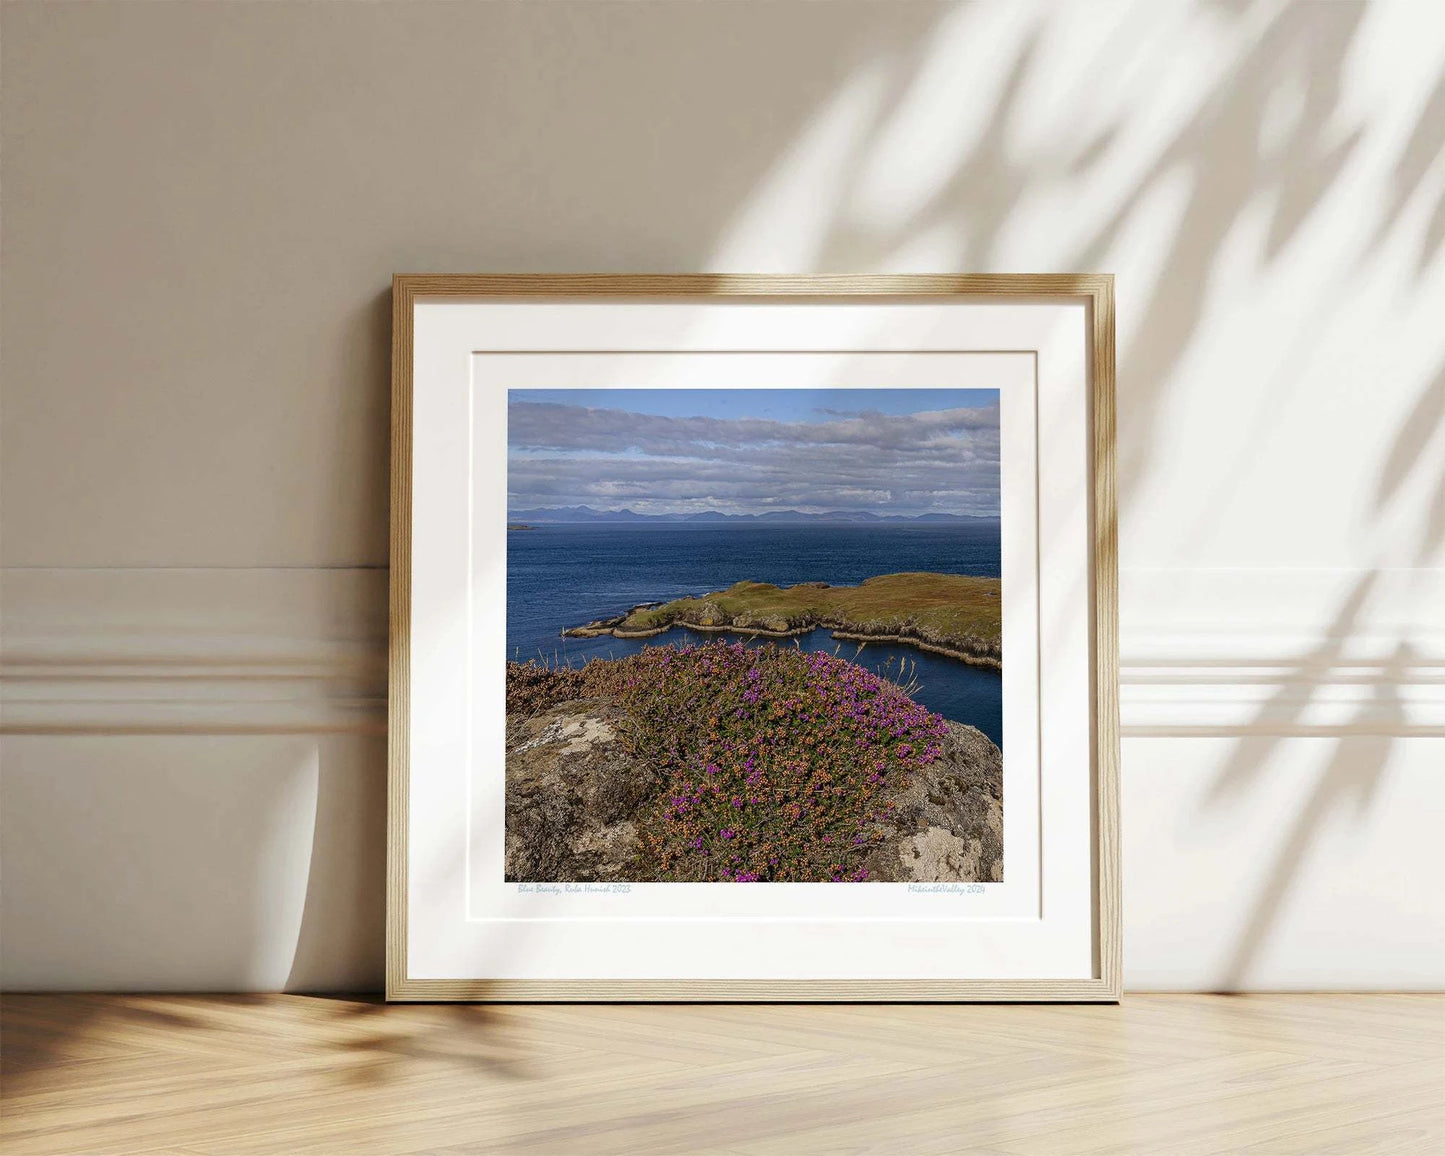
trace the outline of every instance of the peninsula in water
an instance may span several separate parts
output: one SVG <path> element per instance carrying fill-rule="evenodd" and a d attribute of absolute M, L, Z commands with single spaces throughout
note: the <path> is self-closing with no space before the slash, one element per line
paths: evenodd
<path fill-rule="evenodd" d="M 781 638 L 796 637 L 820 628 L 830 630 L 834 638 L 847 641 L 901 643 L 977 665 L 1002 669 L 1000 579 L 948 574 L 909 572 L 872 577 L 855 586 L 835 586 L 822 582 L 806 582 L 787 587 L 741 580 L 725 590 L 634 607 L 626 613 L 562 630 L 565 637 L 595 638 L 604 634 L 626 639 L 653 637 L 677 626 L 700 632 Z"/>

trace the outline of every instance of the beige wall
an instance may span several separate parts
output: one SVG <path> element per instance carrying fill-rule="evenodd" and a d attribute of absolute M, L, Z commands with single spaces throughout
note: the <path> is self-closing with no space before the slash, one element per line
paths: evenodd
<path fill-rule="evenodd" d="M 1445 949 L 1441 846 L 1428 816 L 1445 806 L 1445 579 L 1445 260 L 1445 24 L 1428 5 L 719 3 L 259 4 L 8 3 L 3 8 L 1 535 L 7 726 L 3 755 L 4 980 L 14 986 L 322 987 L 375 985 L 380 975 L 389 277 L 407 271 L 1114 271 L 1120 278 L 1127 980 L 1134 986 L 1438 986 Z"/>

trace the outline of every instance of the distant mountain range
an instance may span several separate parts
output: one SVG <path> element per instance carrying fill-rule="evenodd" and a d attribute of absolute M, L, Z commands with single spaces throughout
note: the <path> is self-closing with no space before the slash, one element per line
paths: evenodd
<path fill-rule="evenodd" d="M 928 524 L 997 521 L 997 517 L 983 517 L 936 513 L 913 516 L 875 514 L 867 511 L 831 511 L 814 514 L 794 510 L 772 511 L 762 514 L 728 515 L 713 511 L 690 514 L 641 515 L 629 509 L 615 511 L 597 510 L 587 506 L 575 506 L 566 508 L 521 510 L 508 512 L 508 522 L 530 524 L 651 523 L 695 524 L 699 523 L 768 524 L 856 524 L 913 523 Z"/>

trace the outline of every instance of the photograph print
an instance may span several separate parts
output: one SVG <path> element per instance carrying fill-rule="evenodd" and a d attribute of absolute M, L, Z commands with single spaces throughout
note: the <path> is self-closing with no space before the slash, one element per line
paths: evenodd
<path fill-rule="evenodd" d="M 1003 881 L 1002 669 L 999 391 L 986 389 L 592 389 L 509 391 L 507 412 L 505 879 L 517 883 L 987 883 Z"/>

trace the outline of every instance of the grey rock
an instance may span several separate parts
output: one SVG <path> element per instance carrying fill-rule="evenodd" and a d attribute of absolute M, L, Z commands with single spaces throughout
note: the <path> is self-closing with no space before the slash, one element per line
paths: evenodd
<path fill-rule="evenodd" d="M 870 880 L 882 881 L 951 882 L 1002 882 L 1003 876 L 1002 815 L 1002 756 L 998 748 L 980 730 L 950 721 L 941 758 L 930 766 L 911 772 L 911 783 L 892 798 L 895 805 L 889 822 L 878 826 L 885 836 L 866 860 Z"/>
<path fill-rule="evenodd" d="M 590 699 L 562 703 L 534 717 L 507 722 L 505 878 L 509 881 L 570 882 L 624 880 L 636 846 L 635 814 L 659 787 L 658 776 L 630 753 L 620 734 L 622 715 L 607 699 Z"/>
<path fill-rule="evenodd" d="M 705 627 L 713 627 L 726 625 L 729 621 L 729 616 L 719 603 L 711 599 L 704 599 L 696 607 L 691 609 L 686 616 L 688 620 Z"/>

